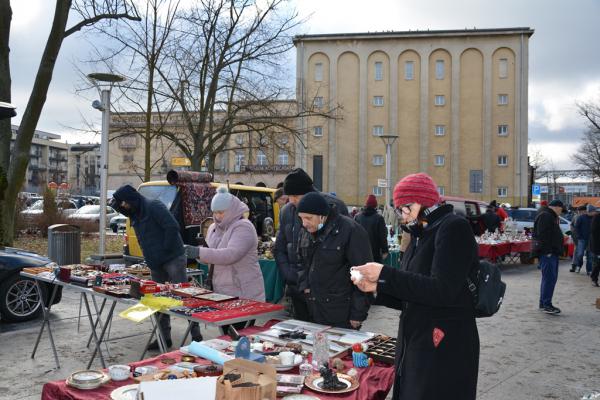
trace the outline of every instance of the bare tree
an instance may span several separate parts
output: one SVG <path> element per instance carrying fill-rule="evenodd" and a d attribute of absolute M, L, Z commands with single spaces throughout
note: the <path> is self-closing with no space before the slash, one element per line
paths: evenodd
<path fill-rule="evenodd" d="M 2 244 L 12 245 L 14 230 L 14 215 L 17 195 L 24 182 L 32 139 L 44 105 L 56 62 L 64 39 L 86 27 L 102 22 L 122 19 L 139 20 L 136 8 L 129 0 L 56 0 L 55 10 L 52 25 L 36 75 L 33 87 L 19 127 L 12 154 L 8 151 L 11 137 L 10 123 L 1 123 L 0 128 L 0 165 L 0 207 L 2 211 L 2 221 L 0 221 L 0 237 Z M 9 38 L 12 13 L 9 0 L 0 0 L 0 95 L 10 102 L 10 91 Z M 77 22 L 68 28 L 69 17 L 78 18 Z M 5 187 L 1 183 L 6 182 Z"/>
<path fill-rule="evenodd" d="M 591 171 L 592 175 L 597 178 L 600 178 L 600 134 L 599 136 L 600 131 L 590 128 L 584 133 L 584 137 L 575 154 L 572 155 L 572 160 L 578 165 L 584 169 Z"/>
<path fill-rule="evenodd" d="M 589 130 L 596 134 L 600 134 L 600 103 L 589 101 L 591 102 L 583 102 L 577 103 L 577 108 L 579 113 L 586 119 Z"/>

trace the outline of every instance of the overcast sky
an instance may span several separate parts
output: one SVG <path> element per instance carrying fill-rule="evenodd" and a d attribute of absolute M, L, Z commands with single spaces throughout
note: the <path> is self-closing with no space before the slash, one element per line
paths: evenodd
<path fill-rule="evenodd" d="M 577 149 L 578 139 L 585 128 L 583 119 L 576 113 L 575 101 L 600 101 L 600 51 L 597 42 L 600 37 L 600 0 L 506 0 L 500 1 L 478 0 L 422 0 L 418 1 L 392 0 L 296 0 L 293 4 L 302 16 L 309 18 L 298 33 L 308 34 L 361 32 L 391 30 L 489 28 L 514 27 L 531 27 L 536 31 L 530 40 L 529 77 L 529 127 L 530 149 L 541 151 L 558 169 L 574 167 L 569 156 Z M 44 110 L 37 128 L 59 134 L 69 142 L 99 140 L 73 133 L 72 128 L 82 128 L 84 117 L 99 124 L 99 112 L 91 108 L 89 99 L 94 98 L 95 93 L 87 93 L 87 100 L 75 94 L 75 85 L 78 80 L 75 66 L 85 71 L 86 67 L 82 61 L 89 57 L 89 38 L 77 33 L 64 41 Z M 53 13 L 54 2 L 49 0 L 12 0 L 13 13 L 11 43 L 12 102 L 18 107 L 19 115 L 24 110 L 49 30 Z M 294 71 L 293 53 L 290 57 L 290 70 Z M 21 120 L 18 115 L 12 122 L 17 125 Z"/>

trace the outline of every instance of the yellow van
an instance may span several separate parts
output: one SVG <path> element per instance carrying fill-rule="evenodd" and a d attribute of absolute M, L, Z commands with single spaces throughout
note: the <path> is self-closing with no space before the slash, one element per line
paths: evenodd
<path fill-rule="evenodd" d="M 275 189 L 234 184 L 229 184 L 229 191 L 250 206 L 250 213 L 248 217 L 256 227 L 258 236 L 274 236 L 274 231 L 279 227 L 279 205 L 274 200 Z M 171 211 L 180 225 L 182 237 L 185 244 L 198 245 L 198 234 L 202 233 L 202 237 L 206 237 L 206 231 L 212 221 L 208 220 L 200 226 L 184 226 L 181 203 L 181 197 L 178 186 L 171 184 L 166 180 L 145 182 L 139 185 L 138 190 L 142 195 L 151 200 L 158 199 Z M 130 224 L 131 220 L 127 219 L 124 249 L 124 257 L 127 263 L 137 263 L 143 261 L 143 255 L 134 231 Z M 209 182 L 211 186 L 215 188 L 226 184 L 215 182 Z M 208 210 L 211 204 L 207 204 Z"/>

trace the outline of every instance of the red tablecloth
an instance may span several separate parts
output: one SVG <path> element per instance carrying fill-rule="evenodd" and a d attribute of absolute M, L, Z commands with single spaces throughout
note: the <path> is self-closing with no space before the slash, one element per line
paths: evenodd
<path fill-rule="evenodd" d="M 353 400 L 384 400 L 393 385 L 394 377 L 394 367 L 386 364 L 376 362 L 374 366 L 364 369 L 358 369 L 360 385 L 356 391 L 342 395 L 325 395 L 305 388 L 302 393 L 315 396 L 322 400 L 336 399 Z M 41 400 L 97 400 L 110 399 L 111 392 L 118 387 L 136 383 L 132 378 L 126 381 L 118 382 L 110 382 L 98 389 L 86 391 L 77 389 L 67 386 L 64 380 L 49 382 L 43 385 Z M 182 354 L 179 350 L 136 362 L 129 363 L 130 366 L 136 366 L 155 365 L 162 369 L 168 367 L 160 361 L 164 358 L 174 358 L 179 361 Z M 246 335 L 256 334 L 266 329 L 278 321 L 270 321 L 262 327 L 250 327 L 245 329 L 240 332 Z M 352 365 L 351 357 L 347 357 L 343 360 L 348 368 Z M 298 367 L 292 370 L 285 373 L 298 374 Z M 203 361 L 199 359 L 200 364 Z"/>
<path fill-rule="evenodd" d="M 479 257 L 483 258 L 487 258 L 495 262 L 497 258 L 510 253 L 511 243 L 507 242 L 495 244 L 482 244 L 484 243 L 479 244 Z"/>
<path fill-rule="evenodd" d="M 510 252 L 517 253 L 530 253 L 531 251 L 531 241 L 522 241 L 518 242 L 511 242 L 510 245 Z"/>

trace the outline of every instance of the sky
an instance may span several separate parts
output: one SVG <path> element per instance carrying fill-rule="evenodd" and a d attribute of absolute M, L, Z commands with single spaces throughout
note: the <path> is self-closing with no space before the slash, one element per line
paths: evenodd
<path fill-rule="evenodd" d="M 596 41 L 600 36 L 600 25 L 597 20 L 600 13 L 600 0 L 422 0 L 418 1 L 394 0 L 291 0 L 290 4 L 306 22 L 298 29 L 298 34 L 347 33 L 359 32 L 487 28 L 530 27 L 536 31 L 530 39 L 529 78 L 529 154 L 542 153 L 549 166 L 558 169 L 576 168 L 571 158 L 585 129 L 585 120 L 577 113 L 576 102 L 593 101 L 600 103 L 600 52 Z M 60 134 L 68 143 L 100 141 L 94 134 L 81 134 L 76 129 L 84 129 L 86 120 L 100 126 L 100 113 L 91 107 L 91 101 L 98 96 L 92 91 L 76 95 L 76 86 L 79 82 L 78 69 L 85 72 L 88 67 L 84 61 L 90 57 L 92 37 L 76 33 L 66 39 L 61 50 L 45 106 L 38 125 L 38 129 Z M 51 24 L 54 2 L 49 0 L 12 0 L 13 15 L 10 42 L 11 49 L 12 103 L 16 105 L 19 115 L 11 121 L 19 125 L 20 114 L 26 105 Z M 294 72 L 295 56 L 293 52 L 289 55 L 290 71 Z"/>

